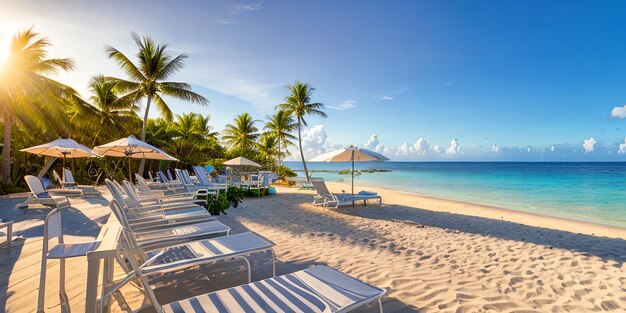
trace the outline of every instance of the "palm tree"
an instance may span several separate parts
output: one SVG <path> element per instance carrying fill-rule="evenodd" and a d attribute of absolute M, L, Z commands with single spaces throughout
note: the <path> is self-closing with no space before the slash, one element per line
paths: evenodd
<path fill-rule="evenodd" d="M 307 179 L 310 183 L 310 179 L 303 152 L 301 131 L 304 126 L 308 126 L 304 117 L 308 115 L 316 115 L 324 118 L 328 115 L 321 110 L 325 107 L 322 103 L 310 103 L 311 94 L 314 89 L 308 84 L 297 81 L 292 85 L 288 85 L 287 87 L 292 94 L 285 98 L 286 102 L 277 106 L 278 109 L 284 110 L 292 114 L 297 118 L 298 139 L 300 154 Z"/>
<path fill-rule="evenodd" d="M 204 105 L 209 102 L 206 98 L 192 91 L 190 84 L 179 82 L 170 82 L 164 81 L 184 66 L 183 61 L 188 56 L 184 53 L 174 57 L 166 52 L 167 44 L 158 45 L 149 37 L 140 38 L 134 31 L 131 36 L 139 49 L 137 55 L 138 65 L 134 64 L 125 54 L 110 46 L 105 47 L 109 57 L 115 59 L 131 80 L 110 77 L 109 79 L 117 82 L 119 90 L 128 94 L 123 96 L 135 103 L 146 97 L 146 104 L 141 135 L 141 140 L 145 140 L 146 130 L 150 106 L 153 101 L 168 121 L 172 121 L 173 117 L 171 110 L 161 95 L 167 96 Z M 138 173 L 142 173 L 146 159 L 142 159 Z"/>
<path fill-rule="evenodd" d="M 12 124 L 16 122 L 26 125 L 36 125 L 42 127 L 48 127 L 60 135 L 67 135 L 69 122 L 64 111 L 66 101 L 77 98 L 77 92 L 70 88 L 46 76 L 64 70 L 70 70 L 74 68 L 73 60 L 67 59 L 47 59 L 47 50 L 51 43 L 30 28 L 25 31 L 18 32 L 12 39 L 9 50 L 9 55 L 0 71 L 0 104 L 4 126 L 4 145 L 2 150 L 1 181 L 6 184 L 11 182 L 11 158 Z"/>
<path fill-rule="evenodd" d="M 259 120 L 255 120 L 247 113 L 243 113 L 234 118 L 234 124 L 227 124 L 222 139 L 226 141 L 228 147 L 236 151 L 241 155 L 247 155 L 254 149 L 255 143 L 260 134 L 257 133 L 258 129 L 254 124 Z"/>
<path fill-rule="evenodd" d="M 281 143 L 285 150 L 285 155 L 290 155 L 288 150 L 288 146 L 293 145 L 292 139 L 296 139 L 296 137 L 291 134 L 295 129 L 297 125 L 294 121 L 290 113 L 284 110 L 279 110 L 272 116 L 266 116 L 267 120 L 268 120 L 264 128 L 274 135 L 276 137 L 277 141 L 278 154 L 277 154 L 279 166 L 282 164 L 281 159 L 282 154 L 281 149 Z"/>
<path fill-rule="evenodd" d="M 275 158 L 280 154 L 277 151 L 277 147 L 279 143 L 278 137 L 272 133 L 267 132 L 262 135 L 261 136 L 257 145 L 257 149 L 259 153 L 258 156 L 262 161 L 261 163 L 268 169 L 271 167 L 272 163 L 275 163 Z"/>
<path fill-rule="evenodd" d="M 139 117 L 136 112 L 138 107 L 126 98 L 119 98 L 116 88 L 118 83 L 114 81 L 106 79 L 103 75 L 98 75 L 91 78 L 88 86 L 92 95 L 89 99 L 91 104 L 87 103 L 83 104 L 77 103 L 71 115 L 70 121 L 83 129 L 83 136 L 92 135 L 92 145 L 96 145 L 123 136 L 128 133 L 132 133 L 138 128 L 140 121 Z M 107 134 L 102 138 L 99 137 L 103 131 Z"/>

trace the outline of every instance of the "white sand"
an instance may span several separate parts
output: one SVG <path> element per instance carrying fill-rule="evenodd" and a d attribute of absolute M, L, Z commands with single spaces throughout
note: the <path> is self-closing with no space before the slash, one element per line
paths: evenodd
<path fill-rule="evenodd" d="M 385 312 L 576 312 L 612 310 L 618 312 L 626 311 L 626 229 L 582 223 L 438 199 L 378 190 L 383 195 L 385 204 L 335 210 L 311 206 L 313 192 L 278 187 L 279 196 L 248 199 L 237 209 L 231 209 L 218 219 L 233 228 L 234 232 L 255 231 L 276 243 L 278 275 L 318 264 L 325 264 L 343 271 L 371 284 L 389 289 L 390 295 L 383 300 Z M 29 238 L 17 241 L 11 249 L 0 248 L 0 311 L 15 312 L 30 312 L 35 309 L 41 244 L 41 219 L 45 211 L 25 210 L 6 210 L 17 201 L 3 198 L 0 202 L 0 218 L 17 220 L 15 230 Z M 108 211 L 105 199 L 73 201 L 75 211 L 69 212 L 66 227 L 72 228 L 72 239 L 82 239 L 86 236 L 95 236 Z M 72 260 L 68 288 L 73 311 L 83 311 L 85 272 L 84 259 Z M 58 271 L 52 262 L 46 303 L 50 312 L 58 311 L 58 300 L 54 293 Z M 331 190 L 346 189 L 339 185 L 331 184 Z M 136 301 L 140 300 L 134 292 L 127 295 Z"/>

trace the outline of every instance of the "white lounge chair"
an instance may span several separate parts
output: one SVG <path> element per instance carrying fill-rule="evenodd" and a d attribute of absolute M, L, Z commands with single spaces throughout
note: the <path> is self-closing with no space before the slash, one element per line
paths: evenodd
<path fill-rule="evenodd" d="M 79 185 L 74 179 L 72 172 L 69 169 L 65 168 L 64 171 L 65 183 L 63 184 L 68 184 L 71 186 L 76 186 L 73 188 L 77 188 L 79 189 L 85 193 L 90 194 L 96 194 L 100 193 L 94 188 L 96 187 L 89 185 Z"/>
<path fill-rule="evenodd" d="M 110 207 L 116 218 L 124 228 L 132 232 L 134 237 L 133 239 L 137 246 L 147 251 L 177 244 L 186 243 L 194 240 L 198 240 L 222 236 L 230 234 L 231 228 L 217 221 L 203 221 L 191 224 L 180 225 L 172 224 L 161 225 L 161 227 L 149 229 L 138 229 L 137 225 L 130 223 L 121 205 L 115 199 L 110 201 Z"/>
<path fill-rule="evenodd" d="M 187 205 L 181 206 L 163 206 L 159 205 L 145 206 L 141 205 L 130 207 L 124 198 L 120 189 L 115 183 L 105 178 L 105 183 L 110 191 L 112 196 L 121 206 L 130 223 L 138 229 L 146 229 L 159 228 L 163 226 L 183 225 L 196 222 L 214 220 L 214 218 L 203 208 L 195 205 L 191 206 Z"/>
<path fill-rule="evenodd" d="M 195 203 L 199 201 L 194 201 L 194 197 L 198 194 L 187 192 L 180 192 L 179 193 L 180 189 L 174 190 L 175 189 L 155 190 L 151 189 L 141 175 L 135 174 L 136 179 L 137 183 L 134 188 L 136 192 L 135 194 L 137 198 L 143 201 L 149 200 L 150 201 L 155 201 L 161 204 L 167 203 L 182 202 L 186 201 Z"/>
<path fill-rule="evenodd" d="M 132 270 L 129 275 L 104 296 L 109 297 L 126 283 L 136 278 L 141 282 L 151 304 L 157 312 L 260 312 L 347 312 L 364 306 L 377 304 L 382 313 L 381 298 L 386 294 L 386 290 L 374 287 L 338 271 L 325 266 L 317 266 L 292 273 L 205 294 L 161 305 L 156 297 L 147 277 L 144 273 L 145 265 L 141 265 L 131 256 L 128 260 Z"/>
<path fill-rule="evenodd" d="M 362 201 L 365 206 L 368 200 L 377 200 L 382 205 L 382 197 L 375 193 L 363 192 L 356 194 L 348 194 L 344 193 L 340 194 L 334 194 L 330 192 L 322 179 L 316 178 L 318 179 L 312 179 L 311 182 L 317 192 L 313 202 L 314 205 L 337 208 L 338 206 L 356 203 Z"/>
<path fill-rule="evenodd" d="M 214 182 L 211 180 L 209 180 L 209 175 L 203 167 L 199 166 L 194 166 L 194 171 L 198 180 L 200 185 L 206 186 L 208 191 L 214 191 L 218 194 L 221 192 L 227 193 L 227 184 Z"/>
<path fill-rule="evenodd" d="M 28 207 L 31 204 L 39 204 L 58 208 L 64 206 L 68 206 L 70 205 L 69 201 L 66 196 L 56 196 L 57 192 L 63 192 L 62 189 L 45 190 L 44 186 L 42 182 L 38 177 L 30 175 L 26 175 L 24 178 L 31 192 L 28 198 L 22 203 L 16 205 L 16 208 Z"/>

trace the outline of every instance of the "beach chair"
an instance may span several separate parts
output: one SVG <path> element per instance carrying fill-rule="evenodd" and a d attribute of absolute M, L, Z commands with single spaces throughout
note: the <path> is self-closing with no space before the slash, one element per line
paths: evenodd
<path fill-rule="evenodd" d="M 28 207 L 31 204 L 39 204 L 58 208 L 64 206 L 68 206 L 70 205 L 69 201 L 66 196 L 57 196 L 56 194 L 65 190 L 59 189 L 45 190 L 44 186 L 42 182 L 38 177 L 30 175 L 26 175 L 24 178 L 30 190 L 29 197 L 22 203 L 16 205 L 16 208 Z"/>
<path fill-rule="evenodd" d="M 194 192 L 200 189 L 206 189 L 206 186 L 201 186 L 194 183 L 186 171 L 178 169 L 175 169 L 175 173 L 177 177 L 177 178 L 187 192 Z"/>
<path fill-rule="evenodd" d="M 88 185 L 80 185 L 76 182 L 75 181 L 72 173 L 68 168 L 64 169 L 65 180 L 65 184 L 69 184 L 69 185 L 79 189 L 84 193 L 93 194 L 98 194 L 98 192 L 95 188 L 94 186 Z"/>
<path fill-rule="evenodd" d="M 207 220 L 178 225 L 169 223 L 160 226 L 162 227 L 147 229 L 138 227 L 129 220 L 122 206 L 115 198 L 109 205 L 113 214 L 123 227 L 133 233 L 134 239 L 139 247 L 148 251 L 173 245 L 185 243 L 196 240 L 206 239 L 216 237 L 230 235 L 231 228 L 215 220 Z"/>
<path fill-rule="evenodd" d="M 124 199 L 121 189 L 112 181 L 105 179 L 105 183 L 111 194 L 116 201 L 122 205 L 126 215 L 129 217 L 129 221 L 138 228 L 140 227 L 144 229 L 160 227 L 164 225 L 181 225 L 203 221 L 214 220 L 210 213 L 203 208 L 194 204 L 181 206 L 145 205 L 134 203 L 134 206 L 129 206 L 129 202 Z"/>
<path fill-rule="evenodd" d="M 179 189 L 172 189 L 170 188 L 153 190 L 147 183 L 139 174 L 135 174 L 137 184 L 135 185 L 135 189 L 138 197 L 144 196 L 148 198 L 153 197 L 158 199 L 158 201 L 173 201 L 171 200 L 181 201 L 185 200 L 188 201 L 192 201 L 195 195 L 194 193 L 183 192 Z"/>
<path fill-rule="evenodd" d="M 249 179 L 245 180 L 240 183 L 240 188 L 242 188 L 250 190 L 256 190 L 259 197 L 261 196 L 261 182 L 260 178 L 258 174 L 251 174 Z"/>
<path fill-rule="evenodd" d="M 69 307 L 69 299 L 65 291 L 65 259 L 84 256 L 89 252 L 93 251 L 98 248 L 100 241 L 91 241 L 68 244 L 64 243 L 61 210 L 56 208 L 47 215 L 44 222 L 43 244 L 39 288 L 38 292 L 37 313 L 43 313 L 45 308 L 45 298 L 47 263 L 49 259 L 54 259 L 59 260 L 60 264 L 59 269 L 59 296 L 61 304 L 61 311 L 66 312 L 70 312 Z"/>
<path fill-rule="evenodd" d="M 137 240 L 135 233 L 126 224 L 122 224 L 126 232 L 128 243 L 135 252 L 138 263 L 142 264 L 144 275 L 158 275 L 173 272 L 178 272 L 184 269 L 201 265 L 214 264 L 218 262 L 227 261 L 243 260 L 246 266 L 248 283 L 252 280 L 251 272 L 252 268 L 251 263 L 248 258 L 254 254 L 265 253 L 269 254 L 272 267 L 272 278 L 275 274 L 275 264 L 274 243 L 256 234 L 249 232 L 201 240 L 195 240 L 187 243 L 147 250 Z M 113 202 L 114 206 L 119 204 Z"/>
<path fill-rule="evenodd" d="M 200 185 L 206 186 L 209 191 L 214 191 L 217 195 L 221 192 L 227 192 L 227 184 L 223 184 L 215 182 L 213 182 L 209 175 L 209 173 L 202 167 L 198 166 L 194 166 L 194 170 L 196 174 L 196 176 L 199 181 Z"/>
<path fill-rule="evenodd" d="M 357 194 L 348 194 L 344 193 L 340 194 L 334 194 L 329 191 L 322 178 L 311 179 L 311 182 L 318 194 L 314 198 L 313 205 L 336 208 L 340 206 L 362 201 L 365 206 L 368 200 L 377 200 L 382 205 L 382 197 L 375 193 L 367 192 L 361 192 Z"/>
<path fill-rule="evenodd" d="M 131 270 L 126 278 L 108 292 L 104 297 L 109 297 L 130 281 L 137 280 L 141 283 L 148 299 L 156 312 L 260 312 L 347 312 L 365 306 L 376 305 L 382 313 L 382 305 L 380 299 L 386 294 L 386 290 L 371 286 L 343 273 L 325 266 L 317 266 L 292 273 L 205 294 L 165 304 L 159 302 L 147 277 L 144 273 L 145 265 L 140 265 L 127 249 L 121 249 L 121 254 L 127 256 Z"/>
<path fill-rule="evenodd" d="M 167 224 L 162 227 L 150 229 L 143 229 L 139 228 L 129 220 L 122 206 L 118 201 L 114 199 L 110 203 L 110 207 L 112 212 L 116 218 L 124 228 L 132 232 L 137 246 L 147 251 L 192 241 L 222 236 L 230 235 L 230 228 L 220 222 L 213 220 L 198 221 L 194 223 L 189 223 L 180 225 L 172 224 Z"/>

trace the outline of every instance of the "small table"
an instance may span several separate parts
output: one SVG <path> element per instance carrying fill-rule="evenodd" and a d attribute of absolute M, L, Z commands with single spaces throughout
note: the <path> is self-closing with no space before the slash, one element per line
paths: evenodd
<path fill-rule="evenodd" d="M 12 221 L 8 221 L 4 222 L 0 220 L 0 229 L 6 228 L 6 233 L 7 241 L 5 242 L 0 244 L 0 245 L 4 245 L 5 244 L 8 246 L 10 246 L 12 239 L 12 233 L 13 223 Z"/>

